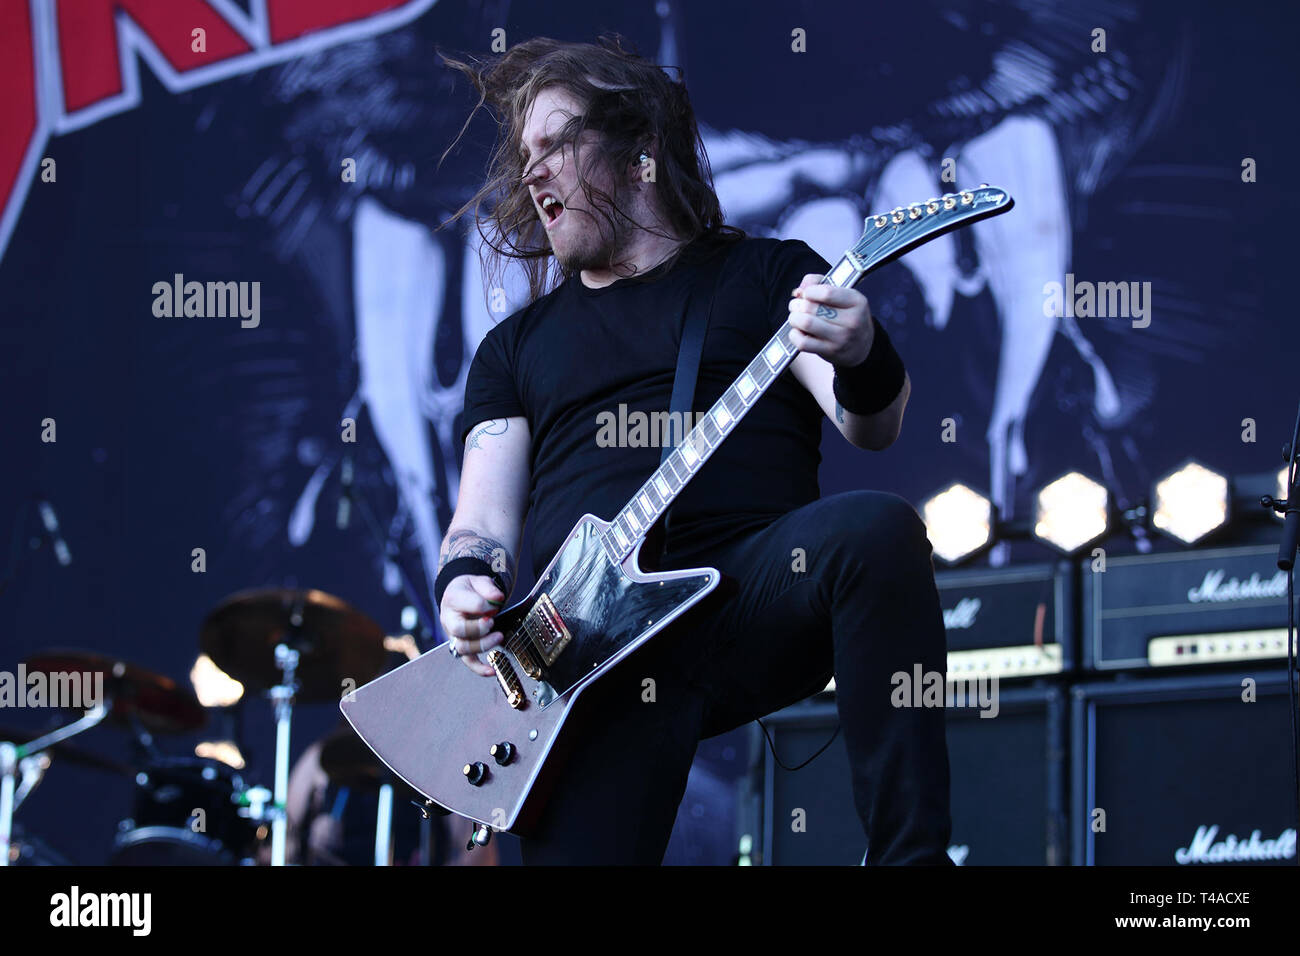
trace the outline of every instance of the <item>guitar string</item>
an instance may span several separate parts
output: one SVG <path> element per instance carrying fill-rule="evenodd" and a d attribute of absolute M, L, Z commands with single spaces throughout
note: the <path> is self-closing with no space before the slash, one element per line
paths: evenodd
<path fill-rule="evenodd" d="M 704 443 L 708 450 L 693 467 L 687 462 L 687 477 L 680 484 L 673 497 L 680 493 L 703 465 L 708 458 L 721 444 L 767 388 L 779 377 L 780 371 L 772 375 L 767 383 L 759 387 L 759 395 L 747 405 L 741 398 L 742 411 L 737 415 L 728 410 L 734 417 L 724 430 L 719 428 L 720 436 L 717 442 L 710 446 L 706 439 Z M 530 638 L 524 623 L 531 612 L 531 608 L 511 634 L 513 635 L 502 642 L 505 647 L 519 658 L 519 648 L 529 646 Z M 558 594 L 577 572 L 589 570 L 589 564 L 603 555 L 603 548 L 599 551 L 594 550 L 578 564 L 567 572 L 551 589 L 552 595 Z M 660 474 L 671 460 L 671 455 L 632 496 L 619 514 L 623 512 L 644 493 L 646 489 L 653 486 L 654 476 Z M 596 577 L 585 582 L 576 593 L 568 596 L 568 598 L 586 599 L 599 588 L 601 581 Z M 604 542 L 617 551 L 616 539 L 608 528 L 599 533 Z M 635 552 L 637 543 L 644 541 L 645 535 L 643 534 L 633 541 L 629 554 Z M 667 510 L 665 507 L 650 523 L 648 527 L 652 527 Z M 612 529 L 619 519 L 617 517 L 608 524 Z M 533 646 L 529 650 L 539 650 Z M 670 498 L 669 507 L 673 503 Z M 662 497 L 657 491 L 656 496 Z M 722 397 L 717 404 L 722 403 Z M 794 359 L 789 357 L 790 362 Z M 681 460 L 685 461 L 684 455 Z"/>

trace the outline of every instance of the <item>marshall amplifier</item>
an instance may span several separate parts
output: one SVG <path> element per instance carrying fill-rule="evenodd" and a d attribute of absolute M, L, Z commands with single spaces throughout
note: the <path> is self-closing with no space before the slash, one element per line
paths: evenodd
<path fill-rule="evenodd" d="M 1259 671 L 1236 674 L 1181 676 L 1076 686 L 1072 692 L 1072 801 L 1073 859 L 1076 865 L 1147 865 L 1196 867 L 1249 864 L 1296 864 L 1295 802 L 1286 671 Z"/>
<path fill-rule="evenodd" d="M 1022 565 L 1013 568 L 940 572 L 935 575 L 945 622 L 948 646 L 947 669 L 949 677 L 1010 679 L 1042 677 L 1076 669 L 1074 626 L 1074 568 L 1066 561 L 1053 564 Z M 834 692 L 833 679 L 824 692 Z"/>
<path fill-rule="evenodd" d="M 1220 663 L 1262 659 L 1285 660 L 1287 653 L 1287 575 L 1276 567 L 1277 546 L 1256 546 L 1108 558 L 1104 571 L 1091 571 L 1091 561 L 1081 564 L 1083 607 L 1083 662 L 1086 669 L 1107 670 Z"/>
<path fill-rule="evenodd" d="M 939 572 L 936 576 L 948 640 L 948 672 L 949 676 L 1015 678 L 1054 674 L 1074 668 L 1074 601 L 1073 568 L 1065 561 L 1054 564 L 1026 565 L 1003 569 Z"/>
<path fill-rule="evenodd" d="M 996 695 L 995 717 L 981 717 L 977 707 L 949 708 L 947 721 L 953 829 L 949 854 L 958 865 L 1049 865 L 1066 863 L 1064 692 L 1051 687 L 1002 690 Z M 801 770 L 787 771 L 775 764 L 760 728 L 752 728 L 754 761 L 748 791 L 742 798 L 742 849 L 749 848 L 752 862 L 767 865 L 859 865 L 865 849 L 865 837 L 854 804 L 846 750 L 841 732 L 824 752 Z M 839 717 L 833 704 L 808 701 L 763 719 L 778 755 L 787 766 L 797 766 L 823 746 L 835 731 Z"/>

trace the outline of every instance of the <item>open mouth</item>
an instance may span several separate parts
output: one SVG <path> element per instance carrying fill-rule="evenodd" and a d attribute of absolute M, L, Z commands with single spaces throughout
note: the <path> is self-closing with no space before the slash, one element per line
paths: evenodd
<path fill-rule="evenodd" d="M 542 206 L 542 210 L 546 225 L 548 228 L 556 222 L 562 215 L 564 211 L 564 206 L 559 200 L 552 196 L 548 196 L 543 199 Z"/>

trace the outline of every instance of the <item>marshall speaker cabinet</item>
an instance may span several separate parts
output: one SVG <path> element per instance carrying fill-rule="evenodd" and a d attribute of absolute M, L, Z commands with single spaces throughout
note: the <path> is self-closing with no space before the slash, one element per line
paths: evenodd
<path fill-rule="evenodd" d="M 1177 676 L 1076 686 L 1072 692 L 1072 856 L 1075 865 L 1151 865 L 1188 867 L 1296 864 L 1296 833 L 1288 694 L 1285 671 L 1261 669 L 1211 675 Z"/>
<path fill-rule="evenodd" d="M 1287 659 L 1287 577 L 1276 565 L 1277 548 L 1273 545 L 1163 553 L 1109 558 L 1104 571 L 1091 571 L 1091 561 L 1081 564 L 1083 611 L 1082 639 L 1084 667 L 1099 671 Z"/>
<path fill-rule="evenodd" d="M 1065 863 L 1066 819 L 1064 809 L 1064 694 L 1053 687 L 999 689 L 995 708 L 957 707 L 948 709 L 947 730 L 952 782 L 953 837 L 948 854 L 960 865 L 1040 865 Z M 775 764 L 761 731 L 755 726 L 751 748 L 754 758 L 748 793 L 742 798 L 743 842 L 752 846 L 753 862 L 769 865 L 858 865 L 862 860 L 866 841 L 854 805 L 846 751 L 841 733 L 821 755 L 800 770 L 788 772 Z M 831 738 L 839 722 L 833 702 L 804 702 L 763 719 L 778 755 L 786 767 L 801 764 Z"/>

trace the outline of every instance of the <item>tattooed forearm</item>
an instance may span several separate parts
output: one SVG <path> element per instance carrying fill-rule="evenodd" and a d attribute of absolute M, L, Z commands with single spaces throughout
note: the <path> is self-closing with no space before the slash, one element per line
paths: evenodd
<path fill-rule="evenodd" d="M 509 424 L 507 419 L 496 419 L 481 423 L 473 428 L 468 435 L 466 441 L 466 450 L 480 447 L 479 438 L 485 436 L 498 436 L 503 434 L 508 430 Z"/>
<path fill-rule="evenodd" d="M 836 400 L 835 409 L 836 421 L 842 424 L 846 421 L 844 417 L 845 410 L 840 402 Z"/>
<path fill-rule="evenodd" d="M 453 558 L 471 557 L 486 561 L 503 580 L 508 596 L 515 580 L 515 561 L 503 544 L 497 540 L 469 529 L 456 529 L 449 532 L 442 547 L 438 567 L 440 572 Z"/>

